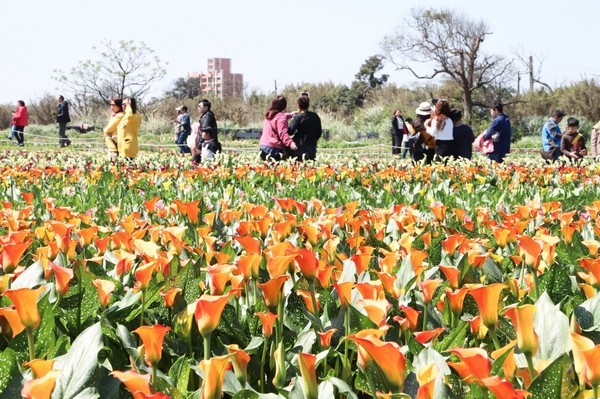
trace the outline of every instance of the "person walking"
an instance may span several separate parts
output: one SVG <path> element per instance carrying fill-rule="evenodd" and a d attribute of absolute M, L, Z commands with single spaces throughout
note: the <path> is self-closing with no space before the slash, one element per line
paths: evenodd
<path fill-rule="evenodd" d="M 294 151 L 299 149 L 288 133 L 288 125 L 287 120 L 289 115 L 284 112 L 287 106 L 287 99 L 282 95 L 277 95 L 272 101 L 271 105 L 266 114 L 264 119 L 262 132 L 259 143 L 260 149 L 260 156 L 262 160 L 266 160 L 279 161 L 287 158 L 287 149 Z"/>
<path fill-rule="evenodd" d="M 561 144 L 562 133 L 560 129 L 559 124 L 565 116 L 565 112 L 561 110 L 555 110 L 550 117 L 545 123 L 542 129 L 541 135 L 542 137 L 542 149 L 541 156 L 548 161 L 555 161 L 561 156 L 561 152 L 560 148 Z"/>
<path fill-rule="evenodd" d="M 200 163 L 202 159 L 202 144 L 204 140 L 202 136 L 202 132 L 209 131 L 211 137 L 215 142 L 215 144 L 218 143 L 218 128 L 215 116 L 211 109 L 211 105 L 210 101 L 206 99 L 202 99 L 199 103 L 197 108 L 201 116 L 199 122 L 199 130 L 192 153 L 192 161 L 196 163 Z"/>
<path fill-rule="evenodd" d="M 403 137 L 408 134 L 408 130 L 402 115 L 401 109 L 396 109 L 392 115 L 391 124 L 390 134 L 392 138 L 392 155 L 400 155 L 402 147 Z"/>
<path fill-rule="evenodd" d="M 181 155 L 190 154 L 191 150 L 187 145 L 187 139 L 191 132 L 191 122 L 190 117 L 188 113 L 188 107 L 184 105 L 178 108 L 178 112 L 181 112 L 177 119 L 178 121 L 177 130 L 178 128 L 176 143 L 179 147 Z"/>
<path fill-rule="evenodd" d="M 590 144 L 590 150 L 591 156 L 595 158 L 599 156 L 600 156 L 600 121 L 593 126 L 591 133 Z"/>
<path fill-rule="evenodd" d="M 111 110 L 111 117 L 108 124 L 104 129 L 103 132 L 105 136 L 105 142 L 107 146 L 109 154 L 109 158 L 112 159 L 116 158 L 118 155 L 118 127 L 125 114 L 123 108 L 123 100 L 120 98 L 114 98 L 109 101 L 109 105 Z"/>
<path fill-rule="evenodd" d="M 425 126 L 428 133 L 435 138 L 435 156 L 440 159 L 449 157 L 454 155 L 453 127 L 454 127 L 452 120 L 450 118 L 450 106 L 448 101 L 444 99 L 438 99 L 430 118 L 425 122 Z"/>
<path fill-rule="evenodd" d="M 137 155 L 139 150 L 138 139 L 138 134 L 141 123 L 141 116 L 138 111 L 137 106 L 137 101 L 133 97 L 128 97 L 122 100 L 125 112 L 123 117 L 119 123 L 117 129 L 117 133 L 118 153 L 119 157 L 124 157 L 130 159 L 134 159 Z"/>
<path fill-rule="evenodd" d="M 317 142 L 320 138 L 322 134 L 322 129 L 321 120 L 317 113 L 308 110 L 310 103 L 308 95 L 301 95 L 297 100 L 299 111 L 295 114 L 290 123 L 288 134 L 293 136 L 293 140 L 299 150 L 293 152 L 293 156 L 299 161 L 316 159 L 317 146 Z"/>
<path fill-rule="evenodd" d="M 502 163 L 506 155 L 510 152 L 511 128 L 510 118 L 503 113 L 503 104 L 500 102 L 495 102 L 490 109 L 490 114 L 492 118 L 491 126 L 489 127 L 484 135 L 485 140 L 492 138 L 494 150 L 490 153 L 486 155 L 492 162 Z"/>
<path fill-rule="evenodd" d="M 416 115 L 412 122 L 414 133 L 409 136 L 409 148 L 411 157 L 414 162 L 418 162 L 425 158 L 425 163 L 429 165 L 432 161 L 435 154 L 435 138 L 428 133 L 425 124 L 430 117 L 433 108 L 429 102 L 422 102 L 415 111 Z"/>
<path fill-rule="evenodd" d="M 58 98 L 58 103 L 56 117 L 56 121 L 59 126 L 59 143 L 60 147 L 68 147 L 71 143 L 66 134 L 66 130 L 67 124 L 71 121 L 69 113 L 69 104 L 61 94 Z"/>
<path fill-rule="evenodd" d="M 17 144 L 20 148 L 24 146 L 24 129 L 28 124 L 28 110 L 23 100 L 18 100 L 16 109 L 13 113 L 12 124 L 14 129 L 13 133 L 17 141 Z"/>
<path fill-rule="evenodd" d="M 471 127 L 467 124 L 462 124 L 462 111 L 456 108 L 453 108 L 450 113 L 450 118 L 454 124 L 453 132 L 454 148 L 454 156 L 457 158 L 461 158 L 472 159 L 473 143 L 475 140 L 475 136 Z"/>

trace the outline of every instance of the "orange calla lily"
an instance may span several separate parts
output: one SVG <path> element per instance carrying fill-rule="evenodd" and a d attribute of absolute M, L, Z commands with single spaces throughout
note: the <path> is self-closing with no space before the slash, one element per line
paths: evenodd
<path fill-rule="evenodd" d="M 212 333 L 217 327 L 222 313 L 230 297 L 230 293 L 224 295 L 218 296 L 203 294 L 197 302 L 196 301 L 195 317 L 199 331 L 203 337 L 206 337 Z"/>
<path fill-rule="evenodd" d="M 158 392 L 151 394 L 147 394 L 143 392 L 139 391 L 132 393 L 133 399 L 171 399 L 171 396 L 160 392 Z"/>
<path fill-rule="evenodd" d="M 55 386 L 56 379 L 60 376 L 60 371 L 51 371 L 42 377 L 25 382 L 25 383 L 21 392 L 21 396 L 25 398 L 32 399 L 46 399 L 50 398 Z"/>
<path fill-rule="evenodd" d="M 138 392 L 142 392 L 146 394 L 151 394 L 150 383 L 150 374 L 143 375 L 133 370 L 130 370 L 125 372 L 119 371 L 114 371 L 110 374 L 120 380 L 127 388 L 131 393 Z"/>
<path fill-rule="evenodd" d="M 251 359 L 248 353 L 235 344 L 226 345 L 227 352 L 231 357 L 231 361 L 233 365 L 234 371 L 241 385 L 244 386 L 247 380 L 247 367 Z"/>
<path fill-rule="evenodd" d="M 383 292 L 383 287 L 380 281 L 374 280 L 376 281 L 367 281 L 355 284 L 356 289 L 360 292 L 361 296 L 365 299 L 376 300 L 384 297 Z"/>
<path fill-rule="evenodd" d="M 257 279 L 259 274 L 259 267 L 263 257 L 258 254 L 253 254 L 251 253 L 240 256 L 237 260 L 237 264 L 239 272 L 247 279 L 254 278 L 252 279 Z"/>
<path fill-rule="evenodd" d="M 98 296 L 101 304 L 103 308 L 107 308 L 106 307 L 110 301 L 111 293 L 115 290 L 116 286 L 114 282 L 108 280 L 94 279 L 91 283 L 98 289 Z"/>
<path fill-rule="evenodd" d="M 535 270 L 538 268 L 541 258 L 542 250 L 542 246 L 536 241 L 532 238 L 528 236 L 519 236 L 519 242 L 518 247 L 520 256 L 524 258 L 525 264 Z"/>
<path fill-rule="evenodd" d="M 315 355 L 308 353 L 299 353 L 298 356 L 298 361 L 301 374 L 303 382 L 305 398 L 312 399 L 318 399 L 318 382 L 316 374 L 316 361 L 317 357 Z"/>
<path fill-rule="evenodd" d="M 352 300 L 352 289 L 355 285 L 354 282 L 345 282 L 343 283 L 334 283 L 333 285 L 338 295 L 342 309 L 347 310 L 349 305 Z"/>
<path fill-rule="evenodd" d="M 0 324 L 3 335 L 9 332 L 11 332 L 13 338 L 24 330 L 25 326 L 21 322 L 18 313 L 15 309 L 9 308 L 0 308 Z M 8 327 L 7 327 L 2 319 L 3 319 L 8 323 Z"/>
<path fill-rule="evenodd" d="M 434 202 L 433 204 L 429 206 L 429 207 L 433 214 L 436 220 L 440 222 L 445 218 L 445 213 L 447 209 L 447 206 L 445 206 L 440 202 Z"/>
<path fill-rule="evenodd" d="M 41 294 L 44 290 L 43 286 L 36 289 L 24 288 L 6 290 L 4 293 L 13 303 L 21 322 L 26 329 L 34 330 L 38 327 L 41 321 L 41 315 L 37 307 L 37 302 Z"/>
<path fill-rule="evenodd" d="M 175 300 L 178 294 L 182 292 L 182 289 L 178 287 L 171 287 L 171 288 L 164 292 L 160 292 L 160 294 L 163 298 L 165 302 L 165 306 L 168 308 L 172 308 L 175 302 Z"/>
<path fill-rule="evenodd" d="M 466 286 L 461 288 L 453 291 L 448 288 L 446 290 L 446 297 L 449 303 L 451 311 L 456 315 L 462 314 L 464 302 L 465 297 L 469 290 Z"/>
<path fill-rule="evenodd" d="M 323 348 L 327 348 L 331 346 L 331 342 L 333 334 L 338 331 L 337 330 L 336 328 L 332 328 L 324 332 L 317 332 L 318 335 L 320 340 L 320 346 Z"/>
<path fill-rule="evenodd" d="M 457 355 L 461 359 L 461 363 L 448 362 L 461 376 L 462 379 L 467 383 L 476 382 L 481 385 L 481 380 L 490 376 L 492 368 L 487 352 L 481 348 L 456 348 L 449 351 L 450 352 Z"/>
<path fill-rule="evenodd" d="M 478 306 L 483 324 L 490 329 L 495 329 L 498 319 L 498 304 L 501 291 L 507 287 L 501 283 L 495 283 L 488 285 L 470 289 L 468 293 L 474 298 Z"/>
<path fill-rule="evenodd" d="M 385 298 L 377 300 L 375 299 L 365 299 L 361 301 L 362 306 L 363 305 L 369 319 L 376 325 L 380 327 L 386 324 L 387 316 L 388 311 L 391 306 L 389 302 Z"/>
<path fill-rule="evenodd" d="M 538 339 L 533 327 L 534 316 L 537 309 L 536 305 L 526 304 L 525 305 L 510 307 L 505 313 L 511 320 L 516 331 L 517 337 L 517 345 L 521 352 L 529 356 L 533 356 L 536 354 L 538 347 Z"/>
<path fill-rule="evenodd" d="M 436 378 L 439 373 L 439 368 L 435 363 L 431 363 L 424 367 L 423 367 L 417 371 L 417 380 L 420 386 L 418 390 L 416 399 L 434 399 L 435 395 L 435 386 Z"/>
<path fill-rule="evenodd" d="M 53 369 L 54 361 L 53 359 L 46 360 L 40 359 L 35 359 L 24 364 L 24 365 L 30 368 L 33 372 L 36 378 L 41 378 L 45 376 L 49 372 Z"/>
<path fill-rule="evenodd" d="M 240 243 L 244 249 L 248 254 L 252 254 L 261 255 L 261 241 L 257 239 L 250 235 L 246 235 L 244 236 L 232 236 L 236 241 Z"/>
<path fill-rule="evenodd" d="M 68 291 L 70 283 L 74 276 L 74 270 L 69 268 L 59 266 L 52 262 L 49 263 L 51 269 L 54 273 L 56 284 L 57 290 L 61 296 L 64 296 Z"/>
<path fill-rule="evenodd" d="M 283 255 L 272 257 L 267 260 L 267 268 L 269 275 L 271 279 L 282 276 L 287 272 L 290 267 L 291 262 L 295 259 L 296 255 L 294 254 L 292 255 Z"/>
<path fill-rule="evenodd" d="M 454 289 L 458 288 L 460 271 L 454 266 L 440 265 L 439 267 L 440 269 L 444 274 L 449 284 L 450 288 Z"/>
<path fill-rule="evenodd" d="M 296 290 L 296 292 L 300 298 L 302 298 L 308 311 L 312 314 L 315 314 L 315 310 L 313 305 L 312 300 L 311 292 L 307 290 Z M 316 312 L 320 311 L 319 293 L 315 293 L 316 301 L 316 308 L 317 306 Z"/>
<path fill-rule="evenodd" d="M 153 367 L 156 366 L 162 357 L 162 347 L 165 334 L 172 329 L 166 326 L 158 325 L 154 325 L 152 326 L 144 326 L 137 328 L 134 332 L 139 335 L 144 345 L 146 362 Z"/>
<path fill-rule="evenodd" d="M 428 304 L 433 298 L 433 296 L 436 289 L 443 281 L 442 279 L 428 279 L 430 280 L 425 280 L 419 283 L 423 297 L 423 303 Z"/>
<path fill-rule="evenodd" d="M 2 267 L 5 274 L 10 274 L 15 270 L 19 263 L 23 255 L 30 245 L 31 241 L 27 243 L 8 243 L 3 245 L 1 255 Z"/>
<path fill-rule="evenodd" d="M 202 382 L 201 395 L 201 399 L 220 399 L 221 397 L 223 381 L 225 376 L 225 373 L 230 367 L 229 355 L 225 356 L 216 356 L 206 360 L 202 360 L 199 365 L 200 370 L 205 374 Z"/>
<path fill-rule="evenodd" d="M 312 251 L 305 248 L 300 248 L 302 249 L 297 250 L 295 260 L 299 267 L 302 274 L 306 279 L 310 281 L 314 281 L 317 276 L 317 272 L 319 264 L 316 254 Z"/>
<path fill-rule="evenodd" d="M 414 332 L 415 340 L 420 343 L 424 344 L 430 341 L 435 342 L 435 341 L 439 336 L 439 335 L 445 331 L 445 328 L 435 328 L 437 329 L 417 332 Z"/>
<path fill-rule="evenodd" d="M 401 393 L 405 378 L 406 364 L 405 358 L 401 351 L 400 346 L 394 342 L 384 342 L 372 334 L 362 338 L 354 334 L 347 337 L 367 352 L 373 363 L 381 372 L 381 376 L 384 380 L 386 386 L 390 389 L 391 393 Z"/>
<path fill-rule="evenodd" d="M 138 285 L 137 286 L 140 290 L 145 291 L 148 287 L 152 279 L 152 277 L 157 268 L 157 263 L 154 261 L 138 266 L 135 271 L 135 277 L 137 281 Z"/>
<path fill-rule="evenodd" d="M 271 336 L 273 332 L 273 328 L 275 321 L 278 317 L 278 315 L 274 313 L 268 312 L 262 313 L 255 313 L 256 317 L 257 315 L 261 321 L 263 335 L 267 338 Z"/>
<path fill-rule="evenodd" d="M 483 379 L 482 380 L 482 384 L 494 394 L 498 398 L 504 398 L 523 399 L 529 395 L 529 393 L 523 390 L 519 389 L 515 389 L 510 381 L 503 380 L 498 376 L 493 376 Z"/>
<path fill-rule="evenodd" d="M 270 311 L 276 314 L 278 306 L 282 299 L 283 292 L 282 291 L 283 286 L 288 279 L 289 279 L 289 275 L 281 275 L 271 279 L 267 282 L 258 284 L 259 288 L 263 291 L 263 296 L 265 304 Z"/>
<path fill-rule="evenodd" d="M 414 309 L 410 307 L 402 305 L 401 309 L 405 315 L 405 319 L 399 316 L 396 316 L 392 319 L 400 324 L 400 328 L 404 331 L 408 329 L 408 330 L 415 331 L 418 327 L 418 319 L 421 312 Z"/>

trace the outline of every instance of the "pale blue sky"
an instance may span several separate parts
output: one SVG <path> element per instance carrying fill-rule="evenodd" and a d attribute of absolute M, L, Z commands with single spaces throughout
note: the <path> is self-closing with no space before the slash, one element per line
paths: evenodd
<path fill-rule="evenodd" d="M 12 103 L 19 99 L 30 101 L 47 94 L 55 95 L 64 91 L 51 78 L 55 69 L 68 70 L 82 61 L 95 56 L 92 48 L 104 39 L 144 41 L 167 65 L 167 77 L 153 88 L 153 94 L 161 94 L 177 78 L 195 71 L 206 71 L 206 58 L 218 57 L 231 58 L 233 72 L 243 73 L 247 87 L 272 92 L 275 78 L 279 88 L 291 83 L 332 81 L 336 83 L 350 83 L 365 59 L 381 51 L 380 44 L 384 36 L 393 32 L 413 7 L 444 7 L 459 11 L 472 18 L 484 20 L 493 33 L 484 44 L 484 51 L 512 58 L 514 52 L 533 53 L 543 58 L 542 80 L 552 85 L 588 78 L 597 78 L 600 73 L 600 52 L 596 46 L 600 23 L 600 3 L 596 0 L 575 0 L 568 2 L 556 0 L 506 0 L 497 2 L 477 0 L 444 1 L 430 0 L 307 0 L 303 1 L 273 0 L 236 0 L 192 1 L 138 0 L 107 2 L 80 0 L 15 0 L 2 3 L 0 54 L 0 103 Z M 390 80 L 399 84 L 407 84 L 413 80 L 408 74 L 395 72 L 389 67 Z"/>

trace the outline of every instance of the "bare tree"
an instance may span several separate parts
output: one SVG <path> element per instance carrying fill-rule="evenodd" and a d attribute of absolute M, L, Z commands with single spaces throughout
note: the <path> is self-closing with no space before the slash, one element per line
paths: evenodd
<path fill-rule="evenodd" d="M 541 80 L 541 73 L 542 69 L 546 56 L 542 57 L 536 54 L 526 56 L 522 50 L 520 50 L 514 53 L 521 65 L 522 63 L 522 67 L 526 68 L 526 73 L 529 79 L 529 91 L 534 91 L 534 84 L 538 84 L 544 87 L 551 93 L 553 92 L 553 88 L 548 84 Z M 534 66 L 534 60 L 535 62 L 535 69 Z"/>
<path fill-rule="evenodd" d="M 465 119 L 469 121 L 473 105 L 475 92 L 481 88 L 512 72 L 512 61 L 505 61 L 501 56 L 484 54 L 481 48 L 485 38 L 491 33 L 483 21 L 475 21 L 449 10 L 421 9 L 413 9 L 402 25 L 396 28 L 395 34 L 384 38 L 382 46 L 386 59 L 393 63 L 397 70 L 408 70 L 418 79 L 433 79 L 437 77 L 443 77 L 455 82 L 461 91 Z M 418 64 L 425 64 L 433 68 L 432 73 L 421 73 Z"/>
<path fill-rule="evenodd" d="M 142 99 L 150 90 L 152 83 L 163 78 L 167 74 L 161 61 L 143 41 L 137 44 L 132 41 L 120 41 L 116 44 L 108 40 L 103 40 L 100 48 L 94 47 L 100 57 L 96 60 L 88 60 L 73 68 L 67 74 L 59 70 L 55 71 L 55 79 L 71 93 L 71 101 L 75 101 L 77 105 L 84 107 L 89 104 L 92 99 L 107 101 L 112 97 L 119 97 L 130 96 Z"/>

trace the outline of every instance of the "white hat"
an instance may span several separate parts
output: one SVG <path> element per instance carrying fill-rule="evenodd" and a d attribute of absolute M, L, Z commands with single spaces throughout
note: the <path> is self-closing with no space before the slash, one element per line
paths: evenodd
<path fill-rule="evenodd" d="M 432 111 L 431 108 L 431 104 L 428 102 L 421 102 L 419 106 L 415 111 L 416 114 L 419 115 L 426 116 L 430 115 Z"/>

